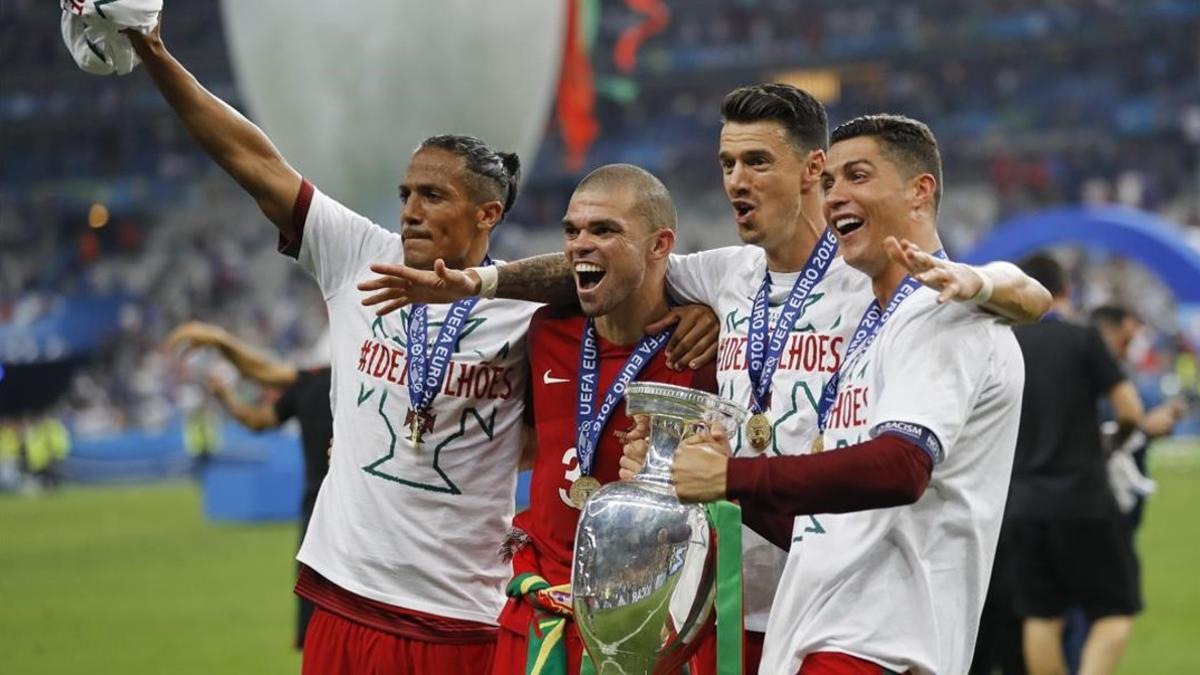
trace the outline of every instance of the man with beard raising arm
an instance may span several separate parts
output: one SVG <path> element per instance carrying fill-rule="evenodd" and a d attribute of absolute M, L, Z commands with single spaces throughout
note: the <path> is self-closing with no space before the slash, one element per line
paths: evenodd
<path fill-rule="evenodd" d="M 730 438 L 736 457 L 805 453 L 818 448 L 817 408 L 822 389 L 840 364 L 858 321 L 873 299 L 869 279 L 835 256 L 838 244 L 825 220 L 820 179 L 825 163 L 828 131 L 824 107 L 811 95 L 790 85 L 766 84 L 735 89 L 723 101 L 719 155 L 725 191 L 734 209 L 738 235 L 747 246 L 723 248 L 671 258 L 667 276 L 669 289 L 680 299 L 710 305 L 722 321 L 717 376 L 721 395 L 749 406 L 756 415 Z M 435 264 L 435 274 L 389 265 L 372 266 L 383 276 L 359 287 L 377 292 L 363 303 L 380 305 L 384 314 L 411 300 L 444 301 L 479 292 L 507 297 L 550 299 L 553 295 L 574 292 L 571 271 L 561 254 L 552 254 L 518 261 L 488 270 L 455 271 Z M 890 244 L 887 252 L 925 283 L 940 292 L 939 300 L 977 301 L 1000 316 L 1023 322 L 1035 321 L 1050 305 L 1048 292 L 1008 262 L 974 267 L 935 258 L 906 243 Z M 791 538 L 792 518 L 772 518 L 746 512 L 754 529 L 776 533 L 767 538 L 745 532 L 746 673 L 756 672 L 764 631 Z M 820 529 L 820 521 L 805 515 L 799 529 Z"/>

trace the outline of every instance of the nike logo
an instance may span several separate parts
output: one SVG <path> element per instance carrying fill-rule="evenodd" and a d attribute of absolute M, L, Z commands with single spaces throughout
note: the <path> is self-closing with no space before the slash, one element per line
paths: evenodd
<path fill-rule="evenodd" d="M 549 384 L 566 383 L 570 381 L 569 379 L 560 378 L 552 377 L 550 369 L 547 369 L 543 376 L 543 380 L 544 384 Z"/>

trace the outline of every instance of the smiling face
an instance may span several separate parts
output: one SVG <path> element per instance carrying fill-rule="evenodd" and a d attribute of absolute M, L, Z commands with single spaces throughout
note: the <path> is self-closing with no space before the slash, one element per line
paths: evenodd
<path fill-rule="evenodd" d="M 502 208 L 495 202 L 478 203 L 464 179 L 465 163 L 463 158 L 448 150 L 433 147 L 420 150 L 414 154 L 399 189 L 403 207 L 401 217 L 405 264 L 418 269 L 432 269 L 435 259 L 442 258 L 451 268 L 461 268 L 479 262 L 471 259 L 473 252 L 486 251 L 488 235 Z"/>
<path fill-rule="evenodd" d="M 822 185 L 825 192 L 825 215 L 838 237 L 841 251 L 847 263 L 873 277 L 882 272 L 889 262 L 883 243 L 888 236 L 915 239 L 923 223 L 922 218 L 913 217 L 931 202 L 931 176 L 925 173 L 907 179 L 896 163 L 885 153 L 879 141 L 873 136 L 857 136 L 832 144 L 822 178 Z"/>
<path fill-rule="evenodd" d="M 581 188 L 573 194 L 563 220 L 564 236 L 564 251 L 569 265 L 573 269 L 579 301 L 585 315 L 594 317 L 608 314 L 624 302 L 633 298 L 644 285 L 648 270 L 653 265 L 662 265 L 673 246 L 674 232 L 668 229 L 651 232 L 638 211 L 636 189 L 598 186 Z"/>
<path fill-rule="evenodd" d="M 800 213 L 805 167 L 805 160 L 789 141 L 784 126 L 775 120 L 748 123 L 727 122 L 721 130 L 719 160 L 723 171 L 725 192 L 733 208 L 739 236 L 744 243 L 757 245 L 769 251 L 789 245 Z"/>

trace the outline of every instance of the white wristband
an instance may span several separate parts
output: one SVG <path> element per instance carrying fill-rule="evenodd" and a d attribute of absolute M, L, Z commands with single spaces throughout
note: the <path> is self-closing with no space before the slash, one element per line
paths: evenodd
<path fill-rule="evenodd" d="M 497 290 L 499 275 L 498 265 L 489 265 L 487 266 L 475 267 L 469 268 L 469 271 L 474 271 L 480 280 L 480 286 L 478 294 L 480 298 L 494 298 Z"/>
<path fill-rule="evenodd" d="M 988 302 L 992 297 L 994 290 L 994 283 L 990 275 L 984 270 L 976 268 L 975 271 L 981 280 L 981 288 L 969 301 L 978 304 L 983 304 Z"/>

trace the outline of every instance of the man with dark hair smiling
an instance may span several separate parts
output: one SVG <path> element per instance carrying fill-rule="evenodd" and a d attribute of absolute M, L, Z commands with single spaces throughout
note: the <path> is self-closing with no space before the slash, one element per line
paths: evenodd
<path fill-rule="evenodd" d="M 846 347 L 836 372 L 822 391 L 818 416 L 825 446 L 836 450 L 815 455 L 730 458 L 729 437 L 719 431 L 683 442 L 674 461 L 673 478 L 682 501 L 741 500 L 743 508 L 787 516 L 820 515 L 820 528 L 797 529 L 769 622 L 761 672 L 832 675 L 885 672 L 956 675 L 967 671 L 1003 512 L 1018 427 L 1023 370 L 1020 352 L 1009 328 L 971 303 L 940 303 L 937 292 L 923 286 L 888 252 L 911 242 L 924 250 L 941 251 L 936 225 L 941 169 L 936 142 L 926 125 L 900 116 L 876 115 L 853 119 L 832 132 L 829 157 L 821 173 L 826 219 L 835 230 L 846 263 L 868 276 L 873 299 Z M 632 469 L 638 464 L 636 450 L 622 462 Z"/>

